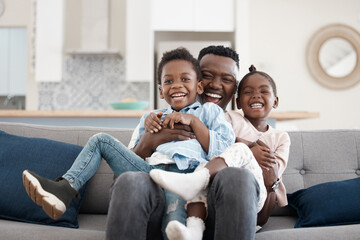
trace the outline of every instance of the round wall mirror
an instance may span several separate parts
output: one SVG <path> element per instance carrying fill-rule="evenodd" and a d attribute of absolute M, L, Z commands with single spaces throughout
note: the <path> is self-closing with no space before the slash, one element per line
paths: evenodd
<path fill-rule="evenodd" d="M 307 58 L 307 65 L 310 72 L 314 79 L 324 86 L 333 89 L 343 89 L 351 87 L 360 81 L 360 34 L 354 29 L 345 25 L 338 24 L 334 25 L 330 25 L 322 28 L 314 34 L 308 43 L 306 56 Z"/>

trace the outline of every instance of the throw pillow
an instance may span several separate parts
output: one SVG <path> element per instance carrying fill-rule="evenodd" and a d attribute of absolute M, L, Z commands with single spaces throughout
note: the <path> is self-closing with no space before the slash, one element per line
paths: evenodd
<path fill-rule="evenodd" d="M 22 178 L 22 172 L 26 169 L 33 171 L 42 176 L 53 180 L 62 175 L 70 168 L 73 162 L 82 149 L 81 146 L 60 142 L 42 138 L 32 138 L 17 136 L 0 131 L 0 192 L 2 197 L 0 199 L 0 217 L 6 219 L 15 220 L 32 223 L 46 224 L 65 227 L 78 228 L 78 224 L 77 217 L 81 202 L 74 198 L 64 215 L 59 220 L 54 220 L 47 216 L 40 206 L 34 203 L 27 194 L 23 185 Z M 85 186 L 79 192 L 82 200 L 85 190 Z"/>
<path fill-rule="evenodd" d="M 295 225 L 295 228 L 303 227 L 326 226 L 360 223 L 360 207 L 359 203 L 360 195 L 360 178 L 357 178 L 348 180 L 333 182 L 329 182 L 313 186 L 306 189 L 299 190 L 292 194 L 288 194 L 288 204 L 295 209 L 299 217 Z"/>

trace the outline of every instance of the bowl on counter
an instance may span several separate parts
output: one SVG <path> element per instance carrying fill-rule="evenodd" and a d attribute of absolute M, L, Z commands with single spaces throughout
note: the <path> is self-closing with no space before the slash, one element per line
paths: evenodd
<path fill-rule="evenodd" d="M 148 107 L 148 101 L 136 101 L 132 102 L 118 102 L 110 103 L 113 109 L 120 110 L 142 110 Z"/>

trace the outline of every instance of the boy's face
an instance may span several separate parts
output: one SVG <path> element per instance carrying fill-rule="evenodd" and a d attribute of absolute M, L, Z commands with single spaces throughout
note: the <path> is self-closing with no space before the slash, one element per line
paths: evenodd
<path fill-rule="evenodd" d="M 238 75 L 238 69 L 234 60 L 228 57 L 220 56 L 212 54 L 206 54 L 200 61 L 200 65 L 203 77 L 202 80 L 204 89 L 204 93 L 201 95 L 201 99 L 202 103 L 208 102 L 212 102 L 216 104 L 225 110 L 226 107 L 232 98 L 237 89 L 236 84 L 236 79 Z"/>
<path fill-rule="evenodd" d="M 183 60 L 172 60 L 164 65 L 163 68 L 161 78 L 161 86 L 159 86 L 160 98 L 165 100 L 174 110 L 178 111 L 187 106 L 193 104 L 196 100 L 197 95 L 203 92 L 202 84 L 197 79 L 197 75 L 191 63 L 187 61 Z"/>
<path fill-rule="evenodd" d="M 236 101 L 238 109 L 242 109 L 246 118 L 250 120 L 251 119 L 262 119 L 267 118 L 270 111 L 278 106 L 278 98 L 274 94 L 273 89 L 268 79 L 263 76 L 259 74 L 255 74 L 248 77 L 245 81 L 242 88 L 239 96 Z"/>

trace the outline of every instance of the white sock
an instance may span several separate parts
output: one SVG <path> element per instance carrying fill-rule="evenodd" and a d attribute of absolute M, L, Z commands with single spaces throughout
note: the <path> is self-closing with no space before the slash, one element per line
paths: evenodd
<path fill-rule="evenodd" d="M 151 170 L 150 173 L 151 178 L 158 184 L 165 189 L 174 193 L 178 195 L 185 200 L 190 200 L 194 198 L 199 192 L 207 187 L 209 183 L 210 178 L 210 174 L 207 168 L 200 169 L 201 170 L 186 174 L 182 173 L 177 173 L 165 171 L 157 169 Z"/>
<path fill-rule="evenodd" d="M 170 221 L 166 228 L 166 233 L 169 240 L 202 240 L 203 234 L 204 229 L 205 231 L 205 226 L 203 220 L 197 217 L 190 217 L 188 218 L 187 219 L 187 226 L 186 226 L 175 220 L 174 221 Z"/>

